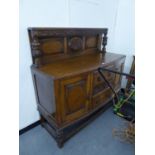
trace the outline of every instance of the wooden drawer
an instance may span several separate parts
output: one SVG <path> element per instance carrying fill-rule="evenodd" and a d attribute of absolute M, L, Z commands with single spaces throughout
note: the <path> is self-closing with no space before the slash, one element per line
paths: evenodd
<path fill-rule="evenodd" d="M 99 93 L 105 89 L 109 88 L 108 87 L 107 83 L 105 82 L 101 83 L 101 84 L 94 87 L 93 90 L 93 95 L 97 94 L 98 93 Z M 115 84 L 115 80 L 112 78 L 113 79 L 109 79 L 109 83 L 114 87 L 115 87 L 114 84 Z"/>
<path fill-rule="evenodd" d="M 93 95 L 94 95 L 102 91 L 108 87 L 108 85 L 107 84 L 99 73 L 98 71 L 94 71 L 93 76 Z M 109 82 L 113 85 L 114 84 L 115 74 L 114 73 L 106 72 L 105 70 L 104 75 Z M 112 69 L 114 68 L 114 65 L 112 65 L 110 66 L 106 67 Z"/>
<path fill-rule="evenodd" d="M 94 71 L 93 76 L 93 86 L 95 87 L 101 84 L 102 83 L 104 83 L 104 81 L 100 74 L 99 75 L 98 71 Z M 105 78 L 109 80 L 114 79 L 115 75 L 114 73 L 106 72 L 104 72 L 104 76 L 107 77 Z M 106 67 L 112 69 L 114 68 L 114 65 L 110 65 L 112 66 Z"/>
<path fill-rule="evenodd" d="M 102 78 L 98 72 L 99 71 L 95 71 L 93 74 L 93 85 L 95 86 L 100 84 L 104 82 Z"/>
<path fill-rule="evenodd" d="M 103 91 L 94 96 L 92 100 L 93 104 L 93 107 L 100 106 L 98 105 L 104 104 L 108 101 L 107 100 L 111 98 L 113 93 L 112 92 L 110 89 L 111 88 L 108 88 Z"/>

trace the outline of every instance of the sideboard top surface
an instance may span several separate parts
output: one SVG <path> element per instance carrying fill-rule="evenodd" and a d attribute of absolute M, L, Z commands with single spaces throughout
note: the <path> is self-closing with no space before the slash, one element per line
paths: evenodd
<path fill-rule="evenodd" d="M 78 74 L 94 70 L 98 68 L 98 67 L 105 66 L 113 62 L 121 59 L 125 59 L 125 56 L 123 55 L 111 53 L 106 53 L 103 55 L 100 53 L 96 53 L 98 52 L 84 56 L 80 56 L 74 57 L 71 59 L 67 59 L 56 61 L 52 63 L 46 65 L 39 68 L 39 70 L 47 74 L 52 76 L 54 79 L 58 79 L 61 78 Z"/>

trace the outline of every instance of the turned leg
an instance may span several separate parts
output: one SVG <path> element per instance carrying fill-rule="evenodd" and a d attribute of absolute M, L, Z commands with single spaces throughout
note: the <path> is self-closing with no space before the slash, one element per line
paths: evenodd
<path fill-rule="evenodd" d="M 60 148 L 62 148 L 64 144 L 63 141 L 57 141 L 57 146 Z"/>

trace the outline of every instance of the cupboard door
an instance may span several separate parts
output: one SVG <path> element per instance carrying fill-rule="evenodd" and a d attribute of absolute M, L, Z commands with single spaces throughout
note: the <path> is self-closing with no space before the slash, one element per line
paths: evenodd
<path fill-rule="evenodd" d="M 78 75 L 80 76 L 73 77 L 66 79 L 62 80 L 61 83 L 61 100 L 62 118 L 63 122 L 69 122 L 78 118 L 87 113 L 90 101 L 89 99 L 90 85 L 89 75 Z"/>

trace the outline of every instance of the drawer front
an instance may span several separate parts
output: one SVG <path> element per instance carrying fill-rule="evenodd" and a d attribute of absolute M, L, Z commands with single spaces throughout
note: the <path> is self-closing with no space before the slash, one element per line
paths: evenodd
<path fill-rule="evenodd" d="M 94 84 L 93 82 L 94 87 L 104 82 L 102 78 L 98 72 L 99 71 L 95 71 L 93 74 L 93 80 Z"/>
<path fill-rule="evenodd" d="M 107 84 L 99 73 L 98 71 L 94 71 L 93 76 L 93 95 L 97 94 L 99 92 L 107 88 L 109 86 Z M 107 80 L 113 85 L 114 84 L 115 74 L 114 73 L 106 72 L 106 71 L 103 73 Z M 112 69 L 114 68 L 114 65 L 110 65 L 112 66 L 106 67 Z"/>
<path fill-rule="evenodd" d="M 104 80 L 98 72 L 99 71 L 94 71 L 93 76 L 93 86 L 95 87 L 101 84 L 101 83 L 105 83 Z M 105 70 L 104 75 L 106 78 L 107 79 L 109 80 L 114 79 L 115 75 L 114 73 L 106 72 Z M 114 65 L 112 65 L 106 68 L 113 69 L 114 67 Z"/>
<path fill-rule="evenodd" d="M 113 93 L 112 92 L 110 89 L 111 88 L 108 88 L 106 89 L 100 93 L 94 96 L 92 100 L 93 104 L 93 107 L 97 107 L 97 106 L 106 104 L 107 101 L 111 98 Z"/>
<path fill-rule="evenodd" d="M 94 95 L 101 92 L 102 91 L 107 88 L 108 88 L 108 86 L 106 82 L 105 82 L 101 83 L 101 84 L 94 87 L 93 91 L 93 95 Z M 113 78 L 109 80 L 109 82 L 114 88 L 115 86 L 115 78 L 114 80 Z"/>

